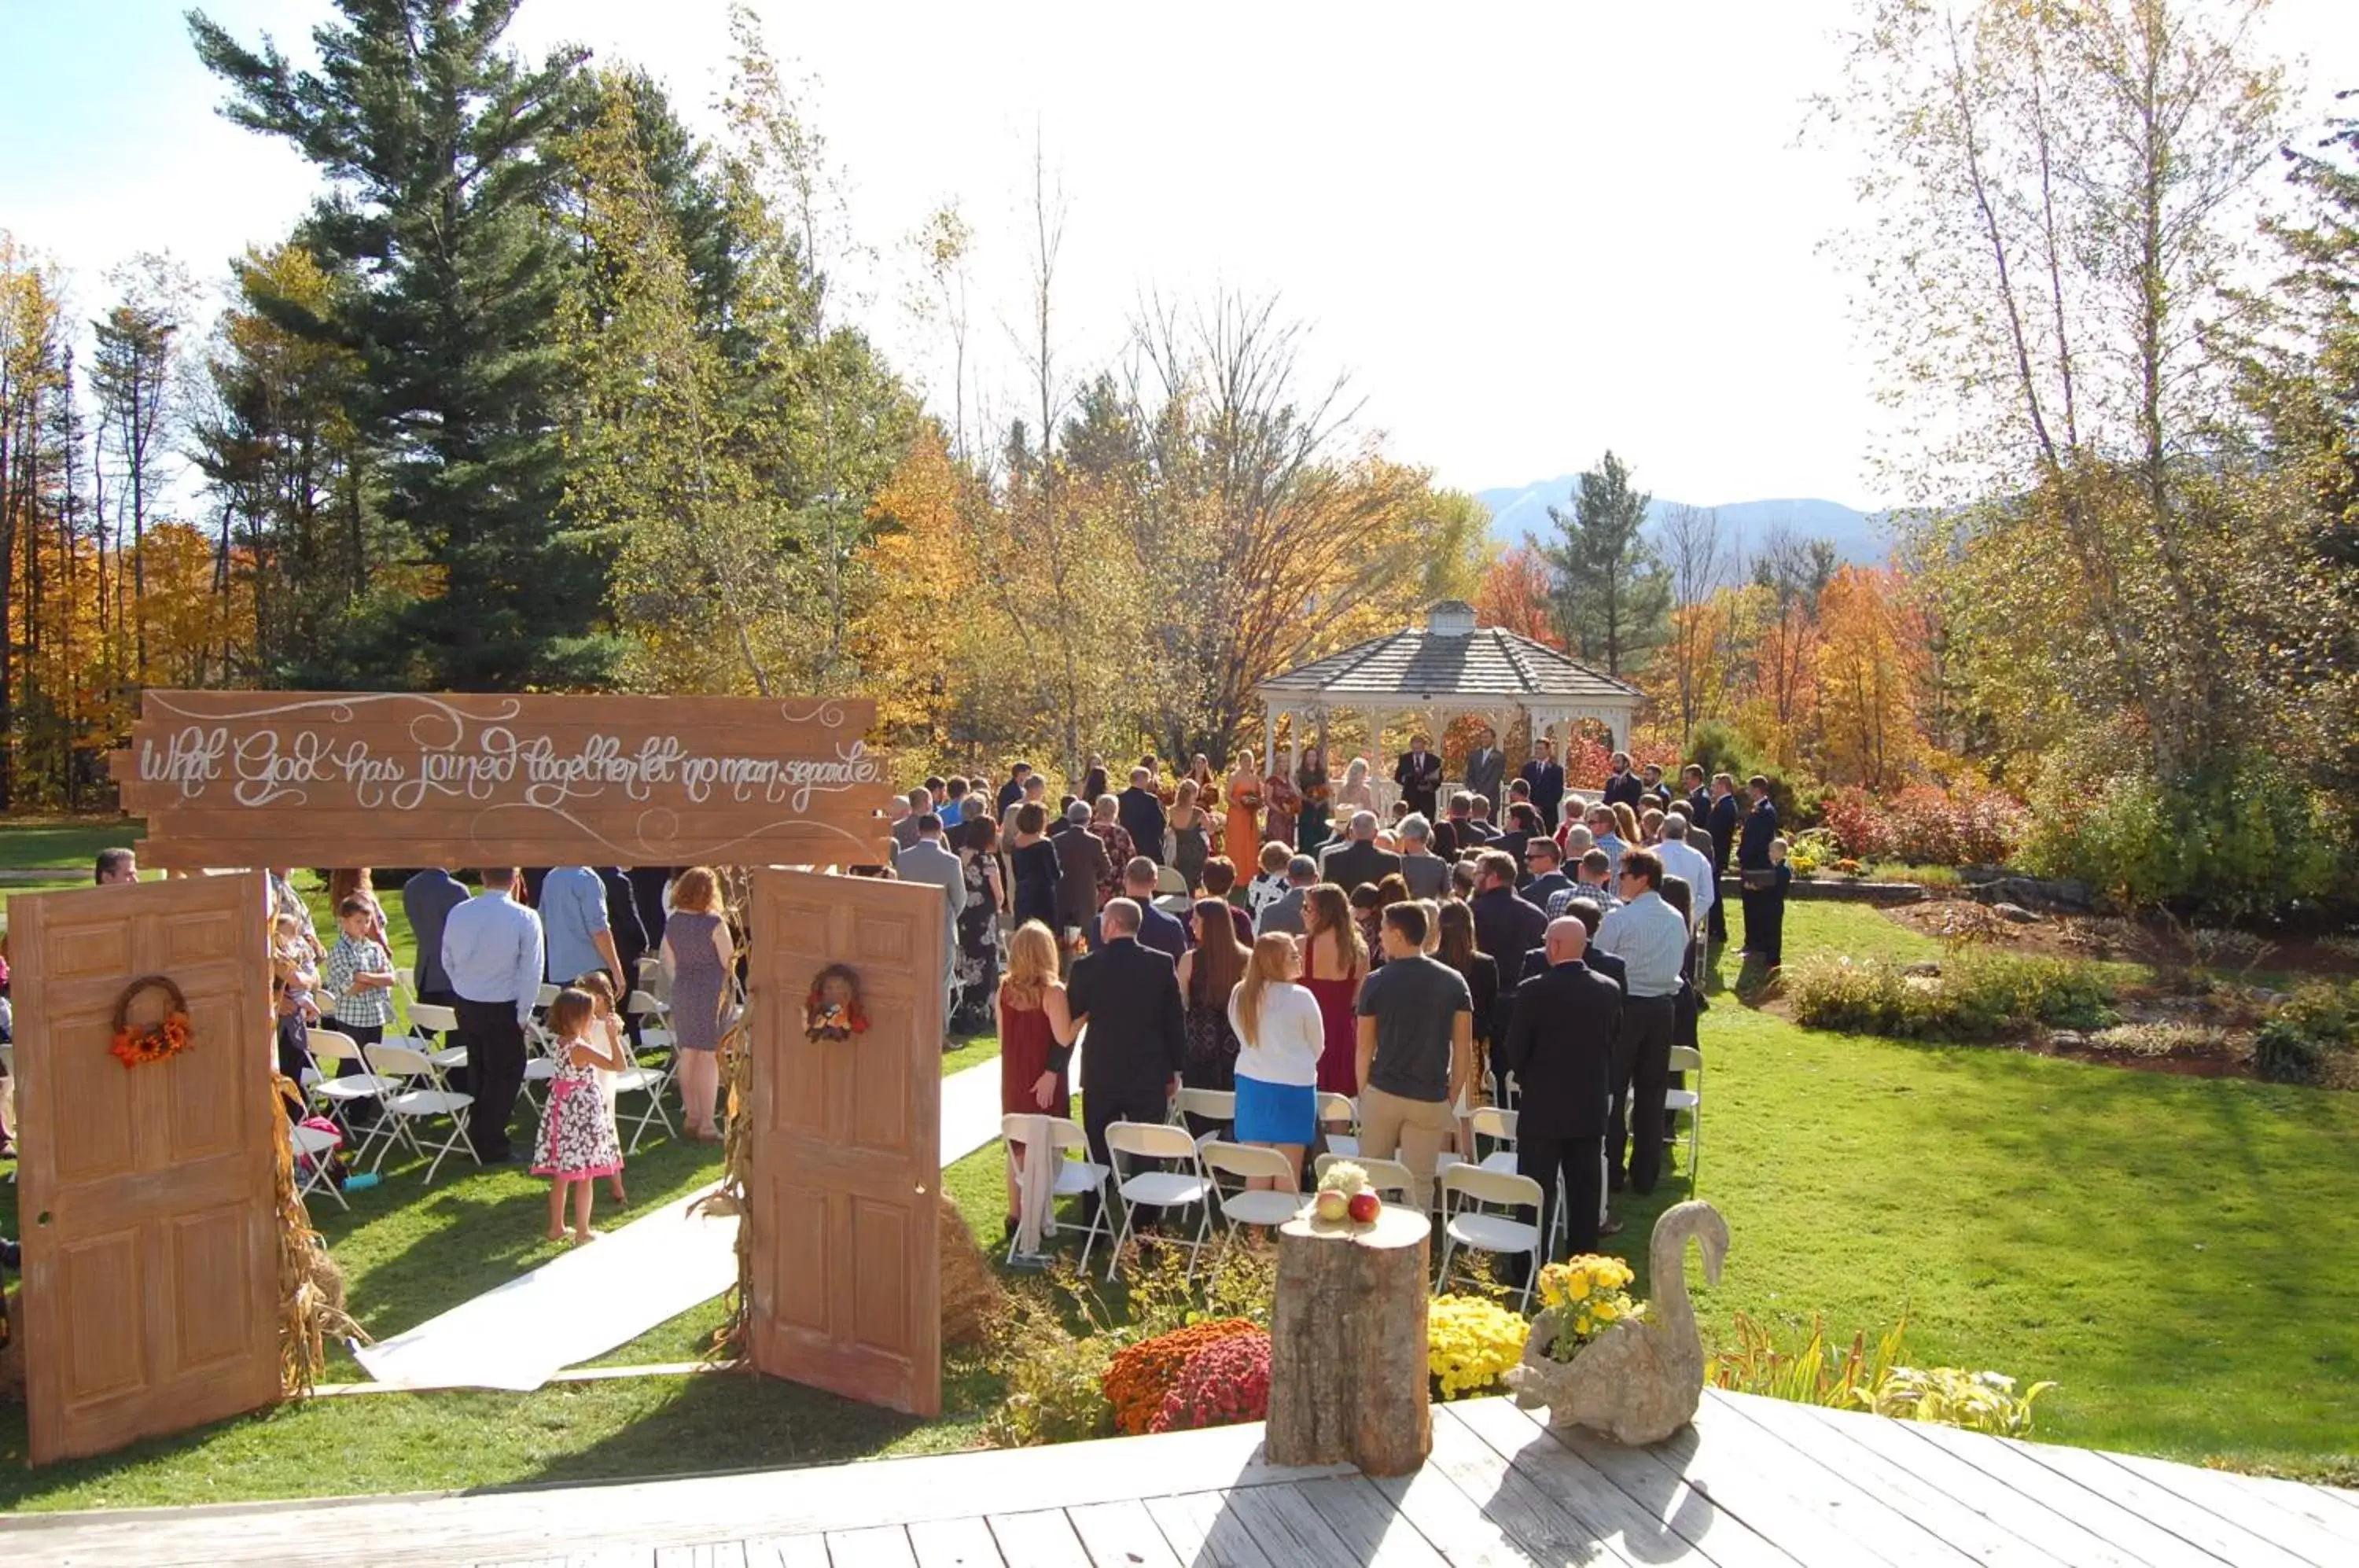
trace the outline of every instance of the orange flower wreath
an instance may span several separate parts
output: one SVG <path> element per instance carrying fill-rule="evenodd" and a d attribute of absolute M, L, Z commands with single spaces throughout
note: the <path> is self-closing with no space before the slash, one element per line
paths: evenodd
<path fill-rule="evenodd" d="M 132 981 L 118 997 L 113 1015 L 114 1031 L 110 1052 L 128 1069 L 166 1060 L 192 1045 L 192 1029 L 184 994 L 173 981 L 163 975 L 148 975 Z M 161 1021 L 135 1027 L 129 1021 L 130 1007 L 142 994 L 151 989 L 162 990 L 169 1005 Z"/>

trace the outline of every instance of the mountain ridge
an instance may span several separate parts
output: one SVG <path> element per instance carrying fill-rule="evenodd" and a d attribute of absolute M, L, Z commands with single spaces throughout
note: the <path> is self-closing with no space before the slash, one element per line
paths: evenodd
<path fill-rule="evenodd" d="M 1801 538 L 1823 537 L 1832 541 L 1843 561 L 1857 565 L 1882 565 L 1887 561 L 1891 549 L 1886 513 L 1871 513 L 1821 497 L 1795 497 L 1734 501 L 1703 508 L 1718 513 L 1724 538 L 1747 554 L 1778 528 Z M 1521 485 L 1484 489 L 1473 493 L 1491 513 L 1490 538 L 1508 547 L 1546 537 L 1552 525 L 1547 512 L 1549 506 L 1570 506 L 1580 482 L 1577 473 Z M 1648 505 L 1650 531 L 1658 531 L 1676 500 L 1658 497 Z"/>

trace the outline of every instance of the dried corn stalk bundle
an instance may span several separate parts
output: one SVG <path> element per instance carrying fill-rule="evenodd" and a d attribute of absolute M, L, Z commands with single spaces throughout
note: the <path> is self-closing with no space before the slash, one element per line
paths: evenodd
<path fill-rule="evenodd" d="M 274 1139 L 278 1238 L 279 1332 L 282 1398 L 310 1395 L 324 1365 L 324 1339 L 328 1334 L 368 1337 L 344 1310 L 344 1280 L 313 1226 L 299 1192 L 291 1141 L 283 1137 Z M 282 1075 L 274 1074 L 270 1116 L 278 1118 L 288 1105 L 299 1111 L 304 1104 L 299 1089 Z"/>

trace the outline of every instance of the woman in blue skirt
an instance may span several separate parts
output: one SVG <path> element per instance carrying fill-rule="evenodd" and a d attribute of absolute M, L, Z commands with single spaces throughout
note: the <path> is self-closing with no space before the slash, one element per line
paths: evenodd
<path fill-rule="evenodd" d="M 1291 1161 L 1299 1192 L 1305 1151 L 1316 1136 L 1318 1068 L 1323 1043 L 1323 1027 L 1318 1001 L 1307 988 L 1294 983 L 1299 966 L 1296 942 L 1285 932 L 1267 932 L 1256 939 L 1245 977 L 1235 985 L 1228 1005 L 1231 1024 L 1240 1046 L 1234 1070 L 1235 1109 L 1234 1136 L 1240 1143 L 1274 1148 Z"/>

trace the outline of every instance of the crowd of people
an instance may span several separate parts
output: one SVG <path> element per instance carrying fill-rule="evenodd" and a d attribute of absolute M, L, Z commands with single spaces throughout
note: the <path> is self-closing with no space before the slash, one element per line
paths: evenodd
<path fill-rule="evenodd" d="M 1445 797 L 1446 764 L 1422 735 L 1396 761 L 1397 800 L 1381 806 L 1368 758 L 1350 758 L 1338 783 L 1315 746 L 1290 769 L 1244 754 L 1224 772 L 1201 754 L 1172 777 L 1144 757 L 1115 792 L 1103 759 L 1092 757 L 1077 789 L 1051 802 L 1048 779 L 1020 761 L 1001 780 L 929 778 L 897 804 L 895 875 L 945 888 L 952 960 L 944 984 L 951 1034 L 998 1030 L 1005 1111 L 1066 1113 L 1075 1044 L 1087 1028 L 1079 1083 L 1093 1160 L 1105 1160 L 1104 1128 L 1116 1120 L 1162 1121 L 1179 1086 L 1234 1092 L 1235 1139 L 1280 1150 L 1298 1173 L 1329 1132 L 1321 1094 L 1353 1098 L 1362 1153 L 1402 1160 L 1425 1203 L 1441 1154 L 1463 1141 L 1466 1113 L 1485 1101 L 1516 1108 L 1518 1167 L 1565 1203 L 1564 1235 L 1576 1253 L 1614 1230 L 1607 1192 L 1651 1192 L 1662 1173 L 1671 1047 L 1696 1044 L 1704 963 L 1729 933 L 1721 881 L 1734 865 L 1746 957 L 1777 967 L 1789 870 L 1767 781 L 1683 768 L 1678 787 L 1619 753 L 1595 792 L 1571 789 L 1545 739 L 1513 776 L 1489 733 L 1477 735 Z M 1010 1226 L 1017 1188 L 1011 1149 Z"/>

